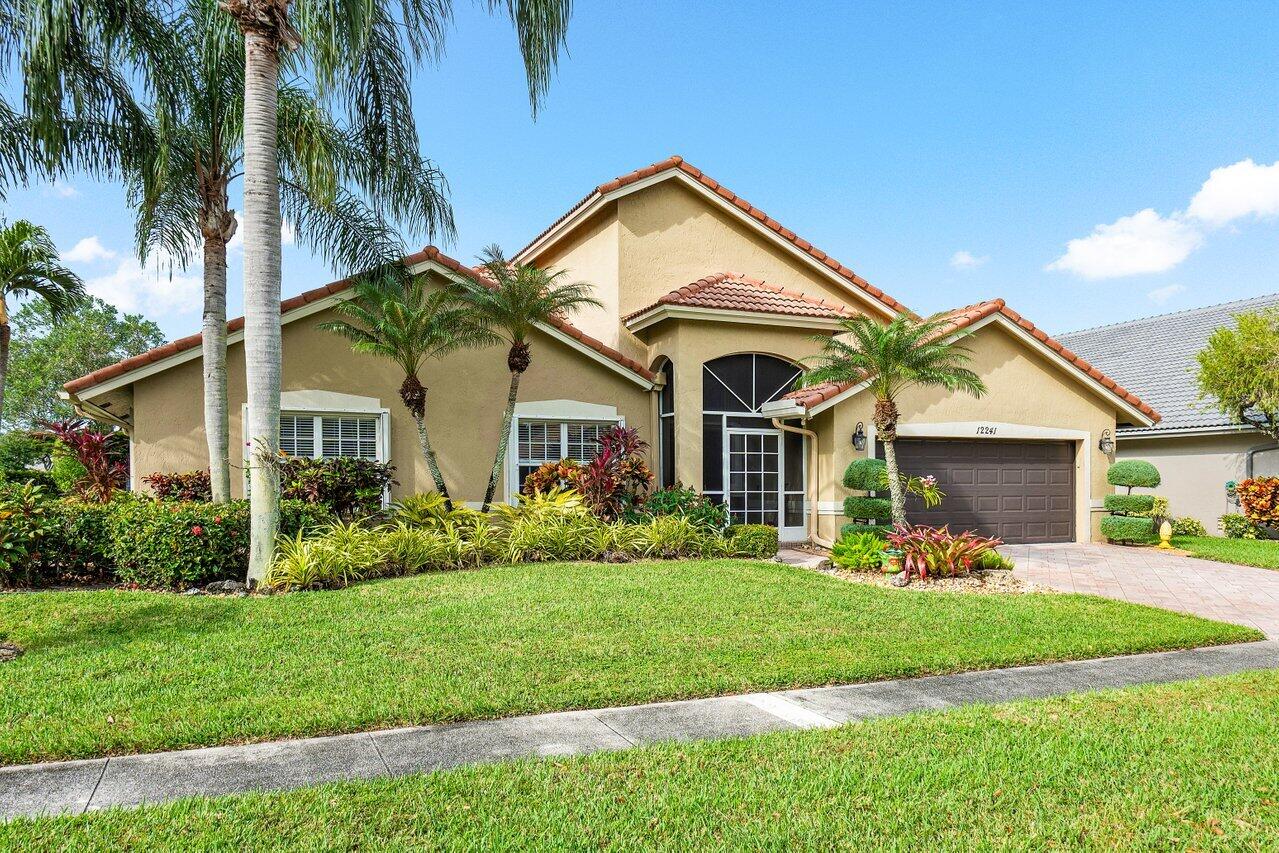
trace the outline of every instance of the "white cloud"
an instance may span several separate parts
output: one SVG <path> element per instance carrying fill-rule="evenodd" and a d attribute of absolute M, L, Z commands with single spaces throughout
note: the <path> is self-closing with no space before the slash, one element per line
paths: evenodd
<path fill-rule="evenodd" d="M 1172 284 L 1146 292 L 1147 298 L 1158 305 L 1162 305 L 1168 301 L 1173 297 L 1186 291 L 1187 289 L 1184 285 L 1178 284 Z"/>
<path fill-rule="evenodd" d="M 228 250 L 235 251 L 242 251 L 243 247 L 244 220 L 242 214 L 236 213 L 235 216 L 237 223 L 236 231 L 227 245 Z M 293 226 L 286 220 L 282 220 L 281 231 L 281 240 L 283 245 L 293 245 L 295 241 L 295 232 Z"/>
<path fill-rule="evenodd" d="M 87 279 L 85 283 L 87 292 L 114 305 L 122 311 L 145 314 L 150 320 L 199 314 L 202 307 L 203 283 L 199 273 L 182 272 L 162 259 L 149 263 L 144 268 L 133 256 L 120 261 L 115 271 L 109 274 Z"/>
<path fill-rule="evenodd" d="M 1069 241 L 1064 254 L 1045 267 L 1050 271 L 1068 271 L 1089 279 L 1102 279 L 1162 272 L 1175 267 L 1201 245 L 1203 238 L 1200 231 L 1177 216 L 1166 218 L 1148 208 L 1130 216 L 1122 217 L 1113 223 L 1097 225 L 1089 236 Z"/>
<path fill-rule="evenodd" d="M 1186 216 L 1202 221 L 1210 226 L 1219 227 L 1249 215 L 1260 218 L 1272 217 L 1279 213 L 1279 162 L 1269 165 L 1259 165 L 1249 158 L 1231 165 L 1214 169 L 1190 203 Z"/>
<path fill-rule="evenodd" d="M 54 196 L 60 198 L 70 198 L 79 195 L 77 188 L 73 185 L 65 183 L 59 180 L 55 180 L 52 184 L 45 187 L 43 193 L 45 196 Z"/>
<path fill-rule="evenodd" d="M 955 252 L 951 257 L 949 262 L 952 267 L 958 269 L 970 269 L 978 267 L 985 264 L 990 260 L 990 256 L 975 256 L 967 250 L 961 250 Z"/>
<path fill-rule="evenodd" d="M 94 235 L 78 241 L 73 248 L 61 255 L 62 259 L 67 262 L 88 264 L 103 260 L 109 260 L 115 258 L 117 253 L 104 247 L 98 236 Z"/>

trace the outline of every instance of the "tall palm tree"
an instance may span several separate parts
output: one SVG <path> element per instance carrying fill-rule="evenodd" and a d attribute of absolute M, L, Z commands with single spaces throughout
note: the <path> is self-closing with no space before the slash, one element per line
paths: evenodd
<path fill-rule="evenodd" d="M 450 0 L 221 0 L 221 6 L 239 25 L 245 37 L 244 157 L 245 343 L 249 439 L 254 460 L 274 456 L 278 442 L 280 365 L 280 210 L 277 141 L 279 75 L 283 61 L 315 82 L 318 91 L 347 107 L 352 125 L 394 128 L 412 120 L 406 75 L 409 58 L 418 60 L 438 52 L 451 12 Z M 534 109 L 546 90 L 564 40 L 572 0 L 485 0 L 490 11 L 504 11 L 515 25 Z M 279 485 L 272 465 L 254 464 L 251 471 L 251 531 L 250 580 L 261 580 L 269 566 L 277 526 Z M 369 96 L 388 80 L 404 86 L 404 97 L 380 98 Z M 381 152 L 371 149 L 370 158 L 376 163 Z"/>
<path fill-rule="evenodd" d="M 190 0 L 174 23 L 174 38 L 184 49 L 188 60 L 177 73 L 183 97 L 172 104 L 157 99 L 149 116 L 145 143 L 128 159 L 130 202 L 137 212 L 137 242 L 144 261 L 149 250 L 158 249 L 182 266 L 194 246 L 202 245 L 204 290 L 203 327 L 204 412 L 213 500 L 229 501 L 231 488 L 226 361 L 226 250 L 238 224 L 228 200 L 229 187 L 239 175 L 243 154 L 243 36 L 228 17 L 219 13 L 214 0 Z M 361 140 L 357 131 L 340 127 L 304 86 L 294 81 L 279 85 L 278 149 L 282 203 L 299 239 L 341 269 L 371 269 L 396 260 L 405 253 L 401 238 L 382 215 L 390 214 L 412 234 L 452 236 L 452 219 L 440 175 L 417 151 L 415 134 L 398 134 L 385 146 L 382 173 L 370 180 L 365 141 L 378 146 L 384 139 Z"/>
<path fill-rule="evenodd" d="M 822 353 L 808 361 L 815 366 L 799 379 L 800 385 L 809 386 L 825 383 L 868 383 L 875 400 L 873 417 L 878 439 L 883 442 L 891 501 L 892 519 L 895 524 L 905 524 L 905 492 L 895 452 L 896 431 L 900 415 L 896 400 L 901 392 L 910 387 L 943 387 L 951 391 L 963 391 L 977 397 L 985 393 L 986 387 L 978 375 L 966 367 L 970 357 L 968 349 L 946 334 L 952 320 L 944 316 L 918 320 L 906 314 L 900 314 L 886 325 L 863 315 L 840 321 L 841 331 L 830 337 L 814 337 L 823 347 Z"/>
<path fill-rule="evenodd" d="M 603 307 L 591 294 L 594 286 L 585 282 L 563 282 L 564 270 L 544 270 L 533 266 L 508 262 L 499 247 L 492 245 L 483 250 L 483 280 L 462 282 L 463 292 L 477 319 L 508 344 L 507 365 L 511 375 L 507 402 L 504 410 L 498 446 L 481 510 L 487 512 L 492 502 L 507 450 L 510 430 L 521 378 L 531 364 L 530 336 L 535 328 L 584 307 Z"/>
<path fill-rule="evenodd" d="M 399 390 L 400 398 L 416 422 L 420 448 L 438 492 L 451 512 L 452 505 L 447 486 L 430 443 L 425 416 L 427 391 L 418 375 L 425 362 L 464 348 L 490 346 L 501 341 L 497 336 L 475 321 L 468 307 L 453 288 L 431 288 L 424 276 L 385 275 L 363 278 L 354 285 L 355 296 L 335 306 L 335 313 L 350 319 L 323 323 L 319 327 L 350 339 L 354 351 L 389 359 L 404 371 L 404 379 Z"/>
<path fill-rule="evenodd" d="M 47 303 L 52 321 L 57 323 L 73 311 L 84 298 L 84 284 L 77 275 L 61 264 L 57 248 L 47 230 L 26 220 L 18 220 L 10 224 L 0 220 L 0 414 L 3 410 L 5 383 L 7 374 L 11 334 L 7 297 L 35 297 Z"/>

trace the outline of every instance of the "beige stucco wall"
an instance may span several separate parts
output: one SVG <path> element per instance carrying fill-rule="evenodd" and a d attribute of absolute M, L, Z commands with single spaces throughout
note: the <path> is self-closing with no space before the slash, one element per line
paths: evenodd
<path fill-rule="evenodd" d="M 622 290 L 620 302 L 622 315 L 647 307 L 663 295 L 707 275 L 722 272 L 739 273 L 859 309 L 866 303 L 814 270 L 811 265 L 780 246 L 775 241 L 671 179 L 623 197 L 617 203 L 620 232 L 619 271 Z"/>
<path fill-rule="evenodd" d="M 447 482 L 455 497 L 481 501 L 496 448 L 509 381 L 504 348 L 459 353 L 427 365 L 420 376 L 429 389 L 427 415 L 431 438 Z M 353 353 L 346 342 L 316 327 L 333 313 L 326 310 L 283 326 L 282 391 L 323 390 L 376 398 L 390 411 L 391 461 L 397 466 L 395 496 L 434 488 L 418 447 L 415 425 L 397 396 L 403 374 L 387 360 Z M 134 384 L 134 488 L 141 486 L 138 478 L 154 471 L 181 471 L 207 467 L 201 399 L 201 361 L 197 358 Z M 647 441 L 655 438 L 649 392 L 569 346 L 540 333 L 532 340 L 532 364 L 521 383 L 519 402 L 568 399 L 615 407 L 629 426 L 638 426 Z M 243 345 L 229 347 L 228 363 L 232 465 L 241 465 L 243 441 L 241 411 L 245 398 Z M 232 478 L 235 496 L 244 493 L 239 467 Z"/>
<path fill-rule="evenodd" d="M 1168 499 L 1171 513 L 1175 516 L 1190 516 L 1198 519 L 1211 534 L 1218 532 L 1218 518 L 1223 514 L 1240 512 L 1238 506 L 1227 500 L 1225 482 L 1242 480 L 1247 476 L 1246 463 L 1248 450 L 1274 446 L 1264 436 L 1254 433 L 1148 438 L 1119 438 L 1117 456 L 1123 459 L 1135 458 L 1150 461 L 1161 473 L 1161 487 L 1150 491 Z"/>
<path fill-rule="evenodd" d="M 990 324 L 970 336 L 965 343 L 972 351 L 971 366 L 985 381 L 989 392 L 979 399 L 938 389 L 909 389 L 899 399 L 903 435 L 914 425 L 962 424 L 951 437 L 982 438 L 965 425 L 974 423 L 1075 430 L 1085 432 L 1087 437 L 1076 442 L 1076 536 L 1082 540 L 1089 531 L 1094 538 L 1099 536 L 1100 501 L 1110 489 L 1104 476 L 1110 460 L 1096 448 L 1103 429 L 1115 429 L 1114 407 L 1003 328 Z M 850 439 L 859 420 L 873 439 L 872 397 L 862 392 L 813 419 L 819 430 L 833 434 L 833 457 L 822 460 L 820 533 L 828 537 L 835 535 L 842 523 L 842 500 L 851 493 L 838 483 L 845 468 L 857 454 Z M 867 454 L 873 453 L 874 445 L 868 442 Z M 998 430 L 992 440 L 1000 439 Z"/>
<path fill-rule="evenodd" d="M 578 328 L 631 357 L 643 361 L 646 354 L 631 336 L 622 342 L 619 278 L 619 225 L 614 206 L 610 207 L 577 228 L 569 235 L 529 261 L 539 267 L 563 269 L 567 281 L 584 281 L 593 285 L 593 295 L 603 304 L 602 308 L 586 307 L 573 313 L 571 320 Z"/>

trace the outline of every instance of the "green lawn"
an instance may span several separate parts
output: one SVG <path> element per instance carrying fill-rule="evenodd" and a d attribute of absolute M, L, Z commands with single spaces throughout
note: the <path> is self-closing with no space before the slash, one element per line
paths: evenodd
<path fill-rule="evenodd" d="M 1192 556 L 1223 562 L 1233 563 L 1271 569 L 1279 569 L 1279 541 L 1263 540 L 1232 539 L 1221 537 L 1202 537 L 1176 536 L 1170 542 L 1175 547 L 1190 552 Z"/>
<path fill-rule="evenodd" d="M 621 564 L 541 564 L 429 575 L 363 584 L 341 591 L 258 598 L 216 598 L 116 591 L 0 595 L 0 630 L 28 652 L 0 669 L 0 764 L 133 752 L 768 689 L 807 686 L 1247 640 L 1261 636 L 1249 629 L 1097 598 L 1061 595 L 993 596 L 905 592 L 843 582 L 814 572 L 770 563 L 724 560 Z"/>
<path fill-rule="evenodd" d="M 134 811 L 117 810 L 70 818 L 0 825 L 0 847 L 7 849 L 283 849 L 828 849 L 961 850 L 1044 849 L 1273 850 L 1279 847 L 1279 740 L 1273 733 L 1279 714 L 1279 673 L 1267 672 L 1162 686 L 912 716 L 824 730 L 648 748 L 554 761 L 524 761 L 388 780 L 335 784 L 289 792 L 191 800 Z"/>

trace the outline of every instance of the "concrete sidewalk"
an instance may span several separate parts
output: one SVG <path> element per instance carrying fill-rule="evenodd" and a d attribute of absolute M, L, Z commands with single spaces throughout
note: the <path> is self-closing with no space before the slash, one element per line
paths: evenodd
<path fill-rule="evenodd" d="M 1260 669 L 1279 669 L 1279 641 L 1246 644 L 831 687 L 754 694 L 423 727 L 395 729 L 318 738 L 0 768 L 0 817 L 66 813 L 171 800 L 181 797 L 300 787 L 335 780 L 395 776 L 527 756 L 559 756 L 625 748 L 665 740 L 698 740 L 835 725 L 871 718 L 984 703 L 1048 697 L 1107 688 L 1160 683 Z"/>

